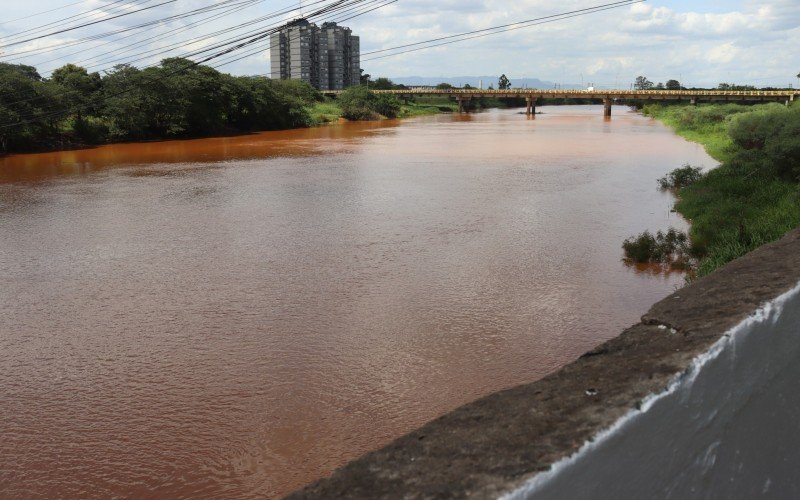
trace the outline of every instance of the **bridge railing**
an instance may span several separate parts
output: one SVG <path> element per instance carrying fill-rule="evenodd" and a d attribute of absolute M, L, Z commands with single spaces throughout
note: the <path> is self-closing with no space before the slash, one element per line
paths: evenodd
<path fill-rule="evenodd" d="M 800 90 L 751 90 L 743 91 L 721 90 L 641 90 L 619 89 L 595 90 L 575 89 L 571 90 L 563 89 L 537 89 L 529 88 L 497 89 L 437 89 L 414 87 L 403 89 L 379 90 L 372 90 L 372 92 L 382 94 L 411 95 L 446 95 L 453 96 L 462 95 L 527 96 L 558 96 L 615 97 L 637 97 L 641 98 L 664 97 L 684 97 L 688 98 L 705 97 L 784 97 L 792 99 L 800 96 Z M 322 91 L 329 95 L 338 95 L 343 91 Z"/>
<path fill-rule="evenodd" d="M 443 94 L 447 95 L 466 94 L 527 95 L 565 95 L 563 94 L 593 96 L 614 95 L 643 96 L 684 96 L 688 97 L 701 96 L 772 96 L 776 97 L 783 96 L 800 95 L 800 90 L 755 90 L 741 91 L 719 90 L 651 90 L 607 89 L 603 90 L 567 89 L 538 89 L 530 88 L 494 89 L 436 89 L 411 87 L 406 89 L 372 90 L 376 93 L 397 94 Z M 341 91 L 334 91 L 333 94 Z"/>

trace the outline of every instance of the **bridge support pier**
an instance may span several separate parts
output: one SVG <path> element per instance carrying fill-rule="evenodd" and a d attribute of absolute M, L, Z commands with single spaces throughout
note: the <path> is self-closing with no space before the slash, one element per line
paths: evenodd
<path fill-rule="evenodd" d="M 612 108 L 612 99 L 608 98 L 604 98 L 603 102 L 604 104 L 604 117 L 609 118 L 611 117 L 612 113 L 611 114 Z"/>
<path fill-rule="evenodd" d="M 694 97 L 690 99 L 690 104 L 693 106 L 697 106 L 697 98 L 694 98 Z"/>
<path fill-rule="evenodd" d="M 458 112 L 461 113 L 467 112 L 467 109 L 465 105 L 466 102 L 469 102 L 470 98 L 468 97 L 466 98 L 459 96 L 456 97 L 458 104 Z"/>
<path fill-rule="evenodd" d="M 530 96 L 526 98 L 526 103 L 527 107 L 526 110 L 526 114 L 529 115 L 535 116 L 536 110 L 537 97 Z"/>

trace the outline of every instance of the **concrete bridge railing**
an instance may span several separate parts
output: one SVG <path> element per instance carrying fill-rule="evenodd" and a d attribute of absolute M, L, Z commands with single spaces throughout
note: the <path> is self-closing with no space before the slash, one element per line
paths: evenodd
<path fill-rule="evenodd" d="M 527 105 L 527 113 L 533 115 L 537 103 L 545 99 L 557 99 L 574 98 L 598 100 L 604 102 L 604 116 L 611 116 L 611 107 L 614 101 L 625 100 L 684 100 L 693 104 L 703 101 L 774 101 L 783 102 L 787 105 L 797 97 L 800 97 L 800 90 L 764 90 L 742 91 L 714 90 L 579 90 L 545 89 L 438 89 L 416 87 L 405 89 L 381 90 L 371 90 L 377 94 L 390 94 L 405 97 L 432 95 L 436 96 L 453 97 L 458 101 L 460 113 L 466 109 L 464 104 L 474 98 L 490 97 L 499 98 L 525 98 Z M 324 95 L 335 96 L 343 91 L 323 91 Z"/>
<path fill-rule="evenodd" d="M 800 405 L 800 228 L 676 292 L 652 307 L 639 323 L 542 380 L 496 393 L 461 407 L 339 469 L 333 475 L 291 495 L 295 498 L 568 498 L 572 499 L 665 498 L 800 498 L 800 435 L 797 431 Z"/>

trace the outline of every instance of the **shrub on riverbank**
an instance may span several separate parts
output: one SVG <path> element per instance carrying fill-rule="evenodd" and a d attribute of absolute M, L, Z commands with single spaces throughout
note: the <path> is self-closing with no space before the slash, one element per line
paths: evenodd
<path fill-rule="evenodd" d="M 702 177 L 702 169 L 699 167 L 693 167 L 688 164 L 686 164 L 679 168 L 675 169 L 671 172 L 657 181 L 662 190 L 673 189 L 678 189 L 686 187 L 694 183 Z"/>
<path fill-rule="evenodd" d="M 378 119 L 382 116 L 389 118 L 396 118 L 400 111 L 401 106 L 399 101 L 394 95 L 388 94 L 374 94 L 365 86 L 355 86 L 347 89 L 340 94 L 338 98 L 338 103 L 342 110 L 342 116 L 349 120 L 371 120 Z"/>
<path fill-rule="evenodd" d="M 710 154 L 723 161 L 721 166 L 706 173 L 690 185 L 679 189 L 676 210 L 691 221 L 690 238 L 690 251 L 698 260 L 697 275 L 702 276 L 760 246 L 780 238 L 788 231 L 800 225 L 800 108 L 772 104 L 747 107 L 729 104 L 699 112 L 692 106 L 650 107 L 648 113 L 672 126 L 683 136 L 690 132 L 691 138 L 705 145 Z"/>
<path fill-rule="evenodd" d="M 639 263 L 658 263 L 681 269 L 686 268 L 690 261 L 688 237 L 684 232 L 671 228 L 665 233 L 659 231 L 654 235 L 648 231 L 643 232 L 639 236 L 626 239 L 622 245 L 627 259 Z"/>

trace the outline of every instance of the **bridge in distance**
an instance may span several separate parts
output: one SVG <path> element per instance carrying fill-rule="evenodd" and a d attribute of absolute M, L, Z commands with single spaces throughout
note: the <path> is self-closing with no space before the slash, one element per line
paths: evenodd
<path fill-rule="evenodd" d="M 616 101 L 635 100 L 649 100 L 658 101 L 677 100 L 696 104 L 701 101 L 731 101 L 750 102 L 773 101 L 783 102 L 787 105 L 797 97 L 800 97 L 800 90 L 769 90 L 737 91 L 715 90 L 573 90 L 555 89 L 549 90 L 520 88 L 512 89 L 435 89 L 424 87 L 388 90 L 371 90 L 377 94 L 392 94 L 400 97 L 425 96 L 429 95 L 453 97 L 458 101 L 460 113 L 465 110 L 464 104 L 471 99 L 485 97 L 516 98 L 525 98 L 527 105 L 527 114 L 535 114 L 536 103 L 545 99 L 577 98 L 602 101 L 604 105 L 604 116 L 610 117 L 612 104 Z M 336 96 L 343 91 L 322 91 L 326 95 Z"/>

